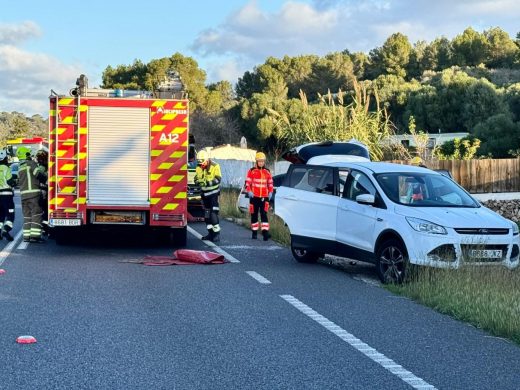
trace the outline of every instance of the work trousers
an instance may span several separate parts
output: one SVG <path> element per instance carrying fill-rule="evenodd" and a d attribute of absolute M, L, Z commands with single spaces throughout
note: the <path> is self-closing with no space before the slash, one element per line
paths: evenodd
<path fill-rule="evenodd" d="M 42 232 L 42 217 L 43 213 L 42 209 L 40 205 L 40 197 L 37 193 L 36 196 L 28 198 L 22 199 L 22 210 L 24 218 L 23 231 L 23 237 L 24 241 L 35 240 L 40 240 Z"/>
<path fill-rule="evenodd" d="M 206 197 L 202 194 L 202 199 L 205 213 L 204 213 L 206 225 L 208 231 L 212 231 L 214 234 L 220 232 L 219 217 L 219 194 L 217 193 Z"/>
<path fill-rule="evenodd" d="M 258 231 L 259 229 L 269 231 L 269 226 L 267 212 L 267 208 L 269 207 L 268 198 L 254 197 L 250 199 L 250 205 L 249 209 L 251 216 L 251 230 Z M 258 219 L 258 213 L 260 213 L 261 225 L 259 224 Z"/>
<path fill-rule="evenodd" d="M 12 194 L 0 194 L 0 233 L 3 229 L 6 233 L 12 230 L 15 216 L 15 212 L 14 197 Z"/>

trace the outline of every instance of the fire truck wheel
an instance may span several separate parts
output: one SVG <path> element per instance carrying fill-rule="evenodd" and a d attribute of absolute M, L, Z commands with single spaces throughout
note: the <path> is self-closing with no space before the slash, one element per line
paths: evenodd
<path fill-rule="evenodd" d="M 184 228 L 170 229 L 169 228 L 168 237 L 168 244 L 177 247 L 185 247 L 187 242 L 187 227 L 182 227 Z"/>

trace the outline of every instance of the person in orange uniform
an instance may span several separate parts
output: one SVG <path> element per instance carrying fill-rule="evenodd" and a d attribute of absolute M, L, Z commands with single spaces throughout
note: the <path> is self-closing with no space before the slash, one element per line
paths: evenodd
<path fill-rule="evenodd" d="M 269 239 L 269 224 L 267 214 L 269 207 L 269 203 L 273 194 L 273 180 L 269 169 L 265 168 L 266 155 L 261 152 L 257 152 L 255 158 L 256 162 L 255 166 L 248 171 L 245 183 L 245 188 L 250 200 L 249 210 L 251 215 L 251 221 L 252 239 L 257 239 L 258 229 L 261 228 L 264 242 Z M 260 212 L 261 226 L 258 221 L 258 212 Z"/>

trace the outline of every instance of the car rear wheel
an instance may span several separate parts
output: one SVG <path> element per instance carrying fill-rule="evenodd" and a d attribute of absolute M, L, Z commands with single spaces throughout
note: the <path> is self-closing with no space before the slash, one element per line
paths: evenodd
<path fill-rule="evenodd" d="M 323 254 L 322 254 L 305 249 L 294 247 L 292 243 L 291 244 L 291 251 L 293 256 L 297 262 L 304 263 L 313 263 L 317 262 L 319 258 L 323 257 Z"/>
<path fill-rule="evenodd" d="M 376 265 L 376 270 L 380 280 L 384 283 L 388 283 L 399 284 L 403 283 L 409 270 L 409 263 L 405 247 L 398 239 L 389 239 L 380 245 L 377 252 Z"/>

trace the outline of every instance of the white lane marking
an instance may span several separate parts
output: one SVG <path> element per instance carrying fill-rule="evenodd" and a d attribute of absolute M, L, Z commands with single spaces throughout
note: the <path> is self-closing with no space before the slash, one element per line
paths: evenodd
<path fill-rule="evenodd" d="M 26 241 L 22 241 L 18 246 L 17 249 L 22 250 L 28 249 L 27 248 L 29 244 L 30 243 Z"/>
<path fill-rule="evenodd" d="M 246 271 L 247 275 L 248 273 L 249 275 L 260 283 L 263 284 L 271 284 L 271 282 L 267 279 L 261 275 L 254 271 Z"/>
<path fill-rule="evenodd" d="M 416 389 L 436 389 L 436 388 L 404 368 L 403 367 L 359 339 L 318 313 L 308 306 L 291 295 L 280 295 L 280 297 L 307 316 L 315 321 L 372 360 Z"/>
<path fill-rule="evenodd" d="M 2 265 L 10 254 L 15 246 L 22 236 L 23 232 L 21 230 L 14 238 L 13 242 L 8 243 L 0 253 L 0 265 Z"/>
<path fill-rule="evenodd" d="M 240 261 L 228 253 L 212 242 L 211 241 L 203 240 L 203 242 L 217 252 L 223 255 L 229 262 L 234 263 L 240 263 Z M 187 228 L 188 232 L 194 236 L 199 239 L 202 239 L 202 235 L 200 234 L 195 230 L 189 226 Z"/>

